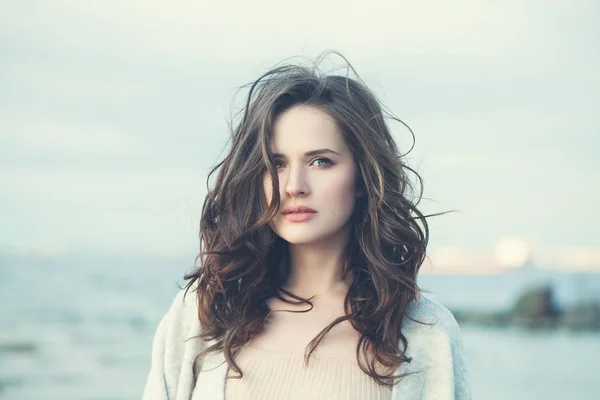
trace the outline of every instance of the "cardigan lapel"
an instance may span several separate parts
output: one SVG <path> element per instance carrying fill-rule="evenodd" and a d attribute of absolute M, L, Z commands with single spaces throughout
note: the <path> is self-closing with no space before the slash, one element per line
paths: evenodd
<path fill-rule="evenodd" d="M 228 369 L 228 365 L 222 352 L 208 354 L 202 362 L 202 367 L 197 379 L 192 398 L 192 400 L 224 400 L 225 380 Z"/>

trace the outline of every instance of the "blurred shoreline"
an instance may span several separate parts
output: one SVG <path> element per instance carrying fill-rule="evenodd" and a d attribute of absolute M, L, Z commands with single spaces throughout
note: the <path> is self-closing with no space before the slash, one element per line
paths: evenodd
<path fill-rule="evenodd" d="M 503 328 L 516 327 L 531 330 L 561 330 L 582 332 L 583 331 L 600 333 L 600 301 L 596 300 L 581 301 L 577 304 L 561 308 L 556 301 L 553 288 L 547 285 L 527 290 L 517 298 L 510 310 L 506 311 L 485 311 L 451 310 L 460 325 L 473 325 L 488 326 L 496 328 Z"/>
<path fill-rule="evenodd" d="M 139 398 L 150 363 L 151 345 L 155 329 L 182 283 L 182 275 L 191 265 L 190 259 L 115 257 L 83 257 L 76 258 L 0 258 L 0 396 L 3 400 L 48 398 L 48 394 L 66 400 L 100 398 L 111 400 Z M 587 367 L 583 368 L 585 377 L 578 371 L 553 370 L 555 352 L 592 367 L 600 355 L 600 336 L 596 327 L 595 308 L 576 308 L 600 299 L 600 273 L 555 271 L 527 269 L 509 273 L 460 275 L 424 274 L 418 278 L 424 295 L 442 303 L 456 315 L 463 333 L 465 347 L 473 372 L 474 395 L 478 398 L 528 399 L 531 393 L 542 393 L 536 398 L 559 399 L 574 393 L 574 398 L 585 398 L 590 393 L 600 393 L 600 384 Z M 556 382 L 564 380 L 580 382 L 576 388 L 557 388 Z M 514 356 L 520 359 L 514 370 L 508 371 L 503 366 L 514 362 Z M 520 384 L 526 377 L 530 377 L 526 386 Z"/>

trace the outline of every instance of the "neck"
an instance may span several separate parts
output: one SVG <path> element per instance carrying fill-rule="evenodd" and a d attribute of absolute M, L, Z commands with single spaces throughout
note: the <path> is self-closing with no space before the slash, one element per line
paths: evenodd
<path fill-rule="evenodd" d="M 290 266 L 290 273 L 284 288 L 296 295 L 306 298 L 313 296 L 323 297 L 340 296 L 345 296 L 349 287 L 348 279 L 343 280 L 343 273 L 345 258 L 345 250 L 348 240 L 348 235 L 344 234 L 334 239 L 321 241 L 316 243 L 302 244 L 289 244 Z"/>

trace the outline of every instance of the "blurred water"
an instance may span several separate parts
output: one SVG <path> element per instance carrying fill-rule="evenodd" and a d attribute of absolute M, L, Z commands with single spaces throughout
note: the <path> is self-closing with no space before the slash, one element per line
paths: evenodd
<path fill-rule="evenodd" d="M 4 257 L 0 264 L 0 399 L 48 399 L 135 399 L 140 397 L 149 367 L 152 336 L 159 320 L 166 311 L 178 288 L 179 278 L 191 262 L 151 259 L 70 259 L 62 262 Z M 596 379 L 600 355 L 600 335 L 559 332 L 528 333 L 511 329 L 503 330 L 463 327 L 463 335 L 475 398 L 488 399 L 562 399 L 566 398 L 589 399 L 600 397 L 600 381 Z M 500 309 L 509 307 L 516 294 L 525 287 L 541 282 L 549 282 L 557 288 L 560 302 L 565 304 L 600 295 L 600 275 L 555 273 L 531 271 L 491 276 L 422 276 L 420 282 L 423 287 L 433 292 L 428 295 L 455 309 Z"/>

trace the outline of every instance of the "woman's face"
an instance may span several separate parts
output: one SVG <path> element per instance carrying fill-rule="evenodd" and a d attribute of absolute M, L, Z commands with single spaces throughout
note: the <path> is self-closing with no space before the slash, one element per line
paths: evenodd
<path fill-rule="evenodd" d="M 323 110 L 310 106 L 294 106 L 278 116 L 274 122 L 271 140 L 271 148 L 277 169 L 280 189 L 280 209 L 270 225 L 276 234 L 291 244 L 306 244 L 340 239 L 346 240 L 349 229 L 349 220 L 352 214 L 357 194 L 356 185 L 356 169 L 353 156 L 333 118 Z M 272 182 L 268 171 L 264 178 L 265 197 L 269 203 L 272 196 Z M 290 208 L 299 206 L 308 207 L 314 211 L 289 214 Z"/>

